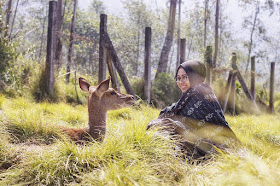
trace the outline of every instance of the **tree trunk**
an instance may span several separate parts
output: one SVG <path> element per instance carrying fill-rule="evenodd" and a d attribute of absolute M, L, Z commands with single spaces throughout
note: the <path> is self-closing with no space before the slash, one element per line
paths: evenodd
<path fill-rule="evenodd" d="M 216 8 L 215 23 L 215 47 L 213 59 L 213 66 L 211 67 L 215 68 L 216 66 L 218 53 L 219 47 L 218 45 L 219 41 L 218 43 L 219 37 L 219 12 L 220 0 L 216 0 Z"/>
<path fill-rule="evenodd" d="M 208 8 L 209 0 L 205 0 L 205 4 L 204 15 L 204 50 L 206 50 L 207 42 L 207 27 L 208 13 Z"/>
<path fill-rule="evenodd" d="M 181 0 L 179 0 L 179 4 L 177 5 L 179 5 L 178 18 L 178 24 L 177 39 L 177 55 L 176 66 L 176 70 L 181 63 L 180 61 L 180 57 L 181 47 L 180 49 L 181 45 L 180 43 L 181 41 L 180 36 L 180 32 L 181 16 Z"/>
<path fill-rule="evenodd" d="M 247 74 L 248 68 L 250 62 L 250 58 L 252 50 L 253 42 L 253 35 L 255 30 L 257 19 L 259 12 L 259 7 L 257 4 L 255 15 L 253 24 L 252 29 L 250 35 L 250 42 L 248 48 L 248 52 L 247 63 L 246 67 L 245 74 Z"/>
<path fill-rule="evenodd" d="M 54 65 L 55 51 L 56 43 L 55 45 L 56 39 L 56 33 L 55 35 L 56 29 L 56 14 L 57 2 L 55 1 L 50 1 L 49 4 L 48 26 L 47 45 L 47 49 L 46 64 L 45 68 L 46 80 L 46 94 L 52 97 L 54 93 Z"/>
<path fill-rule="evenodd" d="M 5 35 L 3 36 L 7 37 L 8 35 L 10 22 L 10 18 L 12 5 L 12 0 L 9 0 L 8 3 L 6 13 L 6 24 Z"/>
<path fill-rule="evenodd" d="M 13 31 L 14 22 L 16 17 L 18 6 L 19 0 L 17 0 L 16 8 L 14 12 L 13 20 L 11 26 L 9 37 L 9 39 L 11 39 L 12 29 Z"/>
<path fill-rule="evenodd" d="M 175 20 L 176 10 L 177 0 L 170 0 L 170 6 L 169 15 L 168 26 L 164 44 L 162 49 L 160 57 L 156 74 L 156 79 L 158 75 L 159 74 L 163 72 L 166 72 L 167 68 L 169 54 L 171 49 L 173 39 L 175 24 Z"/>
<path fill-rule="evenodd" d="M 73 37 L 75 30 L 76 13 L 77 4 L 77 0 L 74 0 L 73 14 L 72 19 L 70 33 L 70 40 L 68 53 L 67 70 L 66 81 L 67 85 L 69 83 L 70 75 L 71 66 L 72 56 L 73 49 L 72 48 L 74 39 Z"/>

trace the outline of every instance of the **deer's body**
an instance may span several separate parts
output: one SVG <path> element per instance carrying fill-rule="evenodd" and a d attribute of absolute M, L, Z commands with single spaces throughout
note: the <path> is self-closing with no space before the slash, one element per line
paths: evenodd
<path fill-rule="evenodd" d="M 79 78 L 79 82 L 80 88 L 84 91 L 89 93 L 88 98 L 88 112 L 89 116 L 88 127 L 81 129 L 77 129 L 62 127 L 60 129 L 69 136 L 72 140 L 76 141 L 85 140 L 91 138 L 95 140 L 101 140 L 105 137 L 106 131 L 106 119 L 108 110 L 115 110 L 132 105 L 134 102 L 134 96 L 126 94 L 121 93 L 111 88 L 109 88 L 110 78 L 103 81 L 96 87 L 92 86 L 83 78 Z"/>

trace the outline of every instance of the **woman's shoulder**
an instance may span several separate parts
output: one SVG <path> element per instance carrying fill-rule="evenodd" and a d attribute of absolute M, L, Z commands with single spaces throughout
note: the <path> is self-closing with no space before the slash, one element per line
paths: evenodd
<path fill-rule="evenodd" d="M 193 92 L 192 94 L 196 95 L 201 99 L 208 101 L 216 101 L 217 99 L 217 98 L 213 90 L 208 84 L 203 83 L 193 88 Z"/>

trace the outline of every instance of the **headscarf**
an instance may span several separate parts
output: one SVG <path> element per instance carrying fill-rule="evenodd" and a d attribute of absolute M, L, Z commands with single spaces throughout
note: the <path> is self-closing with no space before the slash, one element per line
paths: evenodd
<path fill-rule="evenodd" d="M 206 76 L 206 68 L 204 64 L 201 61 L 197 60 L 190 60 L 185 62 L 183 62 L 177 69 L 176 74 L 175 78 L 176 77 L 179 69 L 182 68 L 184 69 L 188 76 L 189 77 L 190 85 L 191 88 L 195 87 L 199 84 L 203 82 Z"/>

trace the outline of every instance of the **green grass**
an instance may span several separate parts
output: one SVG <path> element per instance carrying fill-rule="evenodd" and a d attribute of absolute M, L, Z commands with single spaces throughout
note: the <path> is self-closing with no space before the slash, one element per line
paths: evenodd
<path fill-rule="evenodd" d="M 127 108 L 115 111 L 109 111 L 107 121 L 107 130 L 106 137 L 103 143 L 90 143 L 86 145 L 76 145 L 61 135 L 56 126 L 83 127 L 87 124 L 87 109 L 86 105 L 73 106 L 62 103 L 55 104 L 45 103 L 35 103 L 23 98 L 10 99 L 0 96 L 0 185 L 62 185 L 66 184 L 73 185 L 277 185 L 280 181 L 280 114 L 270 115 L 265 114 L 260 116 L 243 115 L 234 117 L 226 116 L 227 120 L 236 134 L 245 146 L 242 150 L 217 155 L 214 159 L 198 165 L 188 163 L 177 156 L 171 141 L 155 136 L 155 131 L 146 131 L 146 125 L 159 114 L 159 110 L 143 105 L 133 108 Z"/>

